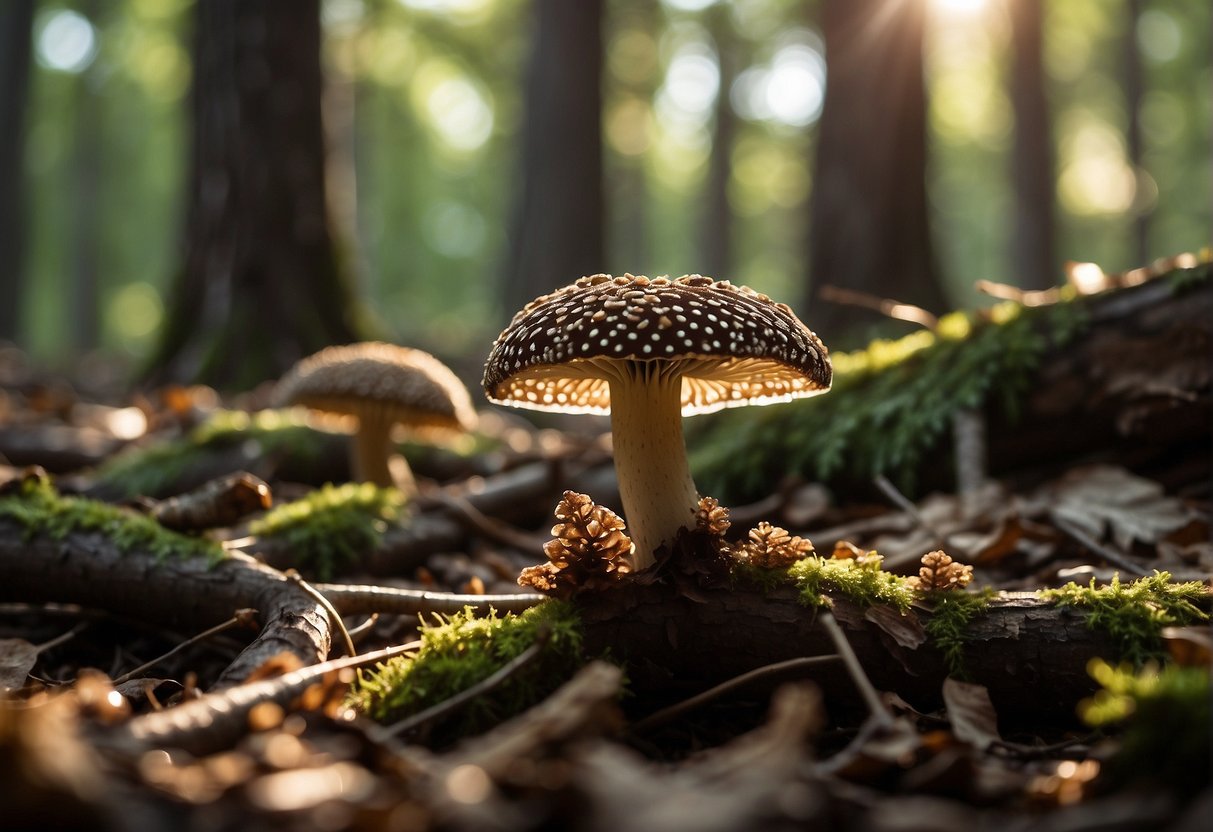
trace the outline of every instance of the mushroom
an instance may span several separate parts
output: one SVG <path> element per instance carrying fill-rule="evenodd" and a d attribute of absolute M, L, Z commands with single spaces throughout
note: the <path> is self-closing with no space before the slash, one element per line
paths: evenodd
<path fill-rule="evenodd" d="M 489 399 L 497 404 L 558 412 L 610 412 L 616 470 L 625 517 L 635 545 L 633 560 L 636 572 L 652 564 L 656 548 L 673 539 L 679 529 L 693 527 L 699 498 L 689 471 L 680 417 L 751 404 L 770 404 L 828 391 L 833 373 L 826 348 L 789 307 L 751 289 L 697 275 L 676 278 L 598 275 L 588 276 L 526 305 L 497 339 L 486 362 L 483 385 Z"/>
<path fill-rule="evenodd" d="M 353 480 L 386 487 L 394 484 L 407 493 L 415 493 L 416 486 L 407 463 L 391 446 L 391 430 L 399 423 L 421 438 L 442 439 L 468 431 L 475 423 L 475 413 L 467 390 L 451 370 L 432 355 L 416 349 L 378 342 L 367 342 L 326 348 L 298 362 L 278 383 L 273 395 L 278 406 L 301 405 L 320 412 L 357 418 L 351 460 Z"/>

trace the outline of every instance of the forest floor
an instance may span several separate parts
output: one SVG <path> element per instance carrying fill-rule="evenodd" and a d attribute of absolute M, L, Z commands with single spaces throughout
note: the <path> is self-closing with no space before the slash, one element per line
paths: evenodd
<path fill-rule="evenodd" d="M 1213 811 L 1209 686 L 1210 476 L 1208 442 L 1190 445 L 1165 479 L 1089 455 L 1034 478 L 988 478 L 963 495 L 940 490 L 912 500 L 882 477 L 856 498 L 814 483 L 786 479 L 667 557 L 655 582 L 579 577 L 571 608 L 511 629 L 501 616 L 542 601 L 516 583 L 520 570 L 542 562 L 553 510 L 565 487 L 590 492 L 601 505 L 617 505 L 607 440 L 486 413 L 477 445 L 455 452 L 406 447 L 423 492 L 406 507 L 377 491 L 316 491 L 345 477 L 345 437 L 304 427 L 279 440 L 268 425 L 230 414 L 259 410 L 265 391 L 225 399 L 207 388 L 165 388 L 137 397 L 39 373 L 15 347 L 0 351 L 0 792 L 5 828 L 636 830 L 830 829 L 899 830 L 1204 830 Z M 356 500 L 371 524 L 329 522 L 295 538 L 255 524 L 268 507 L 319 494 Z M 175 456 L 147 454 L 146 448 L 180 445 L 223 418 L 227 438 Z M 376 672 L 376 666 L 421 649 L 439 655 L 420 671 Z M 760 558 L 792 546 L 800 560 L 791 569 L 767 570 Z M 573 662 L 558 657 L 568 620 L 580 628 Z M 763 521 L 814 543 L 817 557 L 765 525 Z M 459 612 L 466 605 L 495 622 L 479 630 Z M 243 471 L 242 485 L 195 489 Z M 436 626 L 430 613 L 455 614 L 455 626 Z M 155 522 L 186 531 L 161 537 Z M 431 623 L 419 646 L 418 615 Z"/>

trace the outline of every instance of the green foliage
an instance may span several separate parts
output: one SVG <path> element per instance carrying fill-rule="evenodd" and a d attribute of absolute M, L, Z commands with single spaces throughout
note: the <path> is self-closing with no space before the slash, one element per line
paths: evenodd
<path fill-rule="evenodd" d="M 1108 772 L 1118 781 L 1147 779 L 1192 793 L 1206 786 L 1210 778 L 1209 737 L 1213 735 L 1209 668 L 1147 665 L 1138 671 L 1126 664 L 1114 666 L 1096 658 L 1088 665 L 1088 672 L 1101 686 L 1094 696 L 1080 703 L 1079 713 L 1089 726 L 1104 728 L 1124 727 L 1120 748 L 1108 763 Z"/>
<path fill-rule="evenodd" d="M 1093 578 L 1087 588 L 1071 582 L 1060 588 L 1042 591 L 1041 596 L 1062 606 L 1080 609 L 1086 613 L 1086 622 L 1089 627 L 1107 632 L 1117 642 L 1120 657 L 1136 666 L 1162 654 L 1161 629 L 1170 626 L 1181 626 L 1208 620 L 1209 616 L 1195 604 L 1209 598 L 1209 592 L 1202 582 L 1171 582 L 1171 574 L 1156 570 L 1154 575 L 1124 584 L 1116 574 L 1108 586 L 1097 587 Z"/>
<path fill-rule="evenodd" d="M 829 394 L 759 411 L 749 409 L 719 414 L 690 442 L 696 478 L 708 492 L 723 494 L 730 500 L 754 499 L 768 492 L 770 483 L 790 472 L 810 479 L 853 478 L 866 481 L 881 473 L 912 489 L 914 468 L 939 445 L 956 410 L 981 407 L 995 400 L 1011 416 L 1048 346 L 1067 341 L 1083 324 L 1083 312 L 1077 304 L 1065 303 L 1035 309 L 1004 302 L 980 316 L 957 313 L 944 317 L 935 332 L 920 331 L 894 341 L 876 340 L 863 352 L 834 355 L 834 389 Z"/>
<path fill-rule="evenodd" d="M 565 680 L 581 662 L 582 631 L 580 621 L 571 605 L 558 601 L 549 601 L 521 613 L 475 618 L 470 609 L 421 627 L 422 648 L 412 657 L 398 657 L 378 666 L 374 672 L 364 677 L 351 695 L 352 705 L 379 722 L 390 723 L 433 706 L 486 679 L 535 643 L 543 629 L 548 639 L 540 658 L 485 695 L 476 698 L 456 717 L 453 732 L 457 736 L 475 732 L 519 712 L 541 700 Z"/>
<path fill-rule="evenodd" d="M 861 562 L 850 558 L 825 558 L 818 556 L 811 556 L 794 563 L 786 573 L 799 589 L 801 601 L 810 606 L 824 606 L 828 604 L 826 593 L 835 592 L 862 606 L 882 604 L 894 607 L 904 614 L 908 612 L 916 594 L 903 578 L 883 570 L 878 558 L 873 557 Z"/>
<path fill-rule="evenodd" d="M 203 557 L 216 562 L 224 557 L 223 548 L 214 541 L 180 534 L 166 529 L 149 516 L 139 514 L 105 503 L 81 498 L 61 496 L 46 477 L 29 477 L 12 490 L 0 496 L 0 519 L 12 520 L 24 528 L 26 540 L 42 535 L 60 541 L 73 532 L 95 532 L 105 535 L 123 553 L 146 552 L 161 560 L 169 557 Z"/>
<path fill-rule="evenodd" d="M 276 507 L 250 525 L 250 534 L 281 542 L 296 559 L 295 565 L 300 571 L 326 581 L 346 564 L 355 563 L 377 547 L 389 524 L 401 522 L 405 500 L 399 489 L 379 487 L 372 483 L 351 483 L 338 486 L 327 484 L 299 500 Z"/>
<path fill-rule="evenodd" d="M 156 443 L 130 449 L 110 459 L 98 471 L 97 485 L 101 490 L 123 497 L 144 496 L 166 496 L 185 473 L 193 468 L 203 466 L 208 456 L 247 442 L 255 443 L 250 457 L 288 453 L 305 464 L 321 456 L 323 433 L 307 425 L 302 418 L 291 411 L 266 410 L 252 414 L 242 411 L 220 411 L 181 439 Z"/>
<path fill-rule="evenodd" d="M 963 680 L 968 679 L 963 664 L 967 628 L 973 619 L 987 610 L 994 591 L 989 590 L 979 593 L 971 593 L 960 590 L 946 590 L 926 594 L 931 604 L 932 615 L 925 620 L 924 629 L 934 645 L 943 655 L 949 673 L 952 677 Z"/>

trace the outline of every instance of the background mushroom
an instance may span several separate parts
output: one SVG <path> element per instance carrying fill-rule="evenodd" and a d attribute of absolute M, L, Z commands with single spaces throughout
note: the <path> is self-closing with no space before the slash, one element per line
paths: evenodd
<path fill-rule="evenodd" d="M 833 377 L 827 349 L 788 307 L 748 288 L 697 275 L 678 278 L 593 275 L 533 301 L 520 311 L 496 340 L 486 363 L 483 385 L 489 399 L 497 404 L 560 412 L 610 412 L 617 477 L 626 521 L 635 545 L 634 564 L 637 571 L 651 565 L 655 549 L 693 522 L 699 499 L 689 471 L 680 417 L 751 404 L 767 404 L 825 392 Z"/>
<path fill-rule="evenodd" d="M 425 351 L 379 342 L 367 342 L 327 348 L 298 362 L 279 382 L 273 395 L 278 406 L 300 405 L 322 412 L 357 418 L 358 423 L 352 447 L 351 470 L 353 480 L 385 486 L 395 485 L 412 494 L 416 485 L 406 461 L 396 453 L 391 443 L 392 426 L 400 424 L 421 438 L 442 439 L 468 431 L 476 422 L 468 391 L 449 368 Z"/>

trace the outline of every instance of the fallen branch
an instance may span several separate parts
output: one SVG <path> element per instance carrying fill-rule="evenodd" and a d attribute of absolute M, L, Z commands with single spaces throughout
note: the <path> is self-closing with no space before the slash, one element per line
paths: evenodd
<path fill-rule="evenodd" d="M 581 595 L 577 599 L 585 625 L 586 648 L 591 654 L 606 650 L 627 660 L 630 688 L 638 695 L 672 703 L 751 670 L 802 656 L 833 653 L 836 645 L 823 627 L 817 609 L 802 605 L 795 590 L 787 586 L 765 593 L 750 589 L 701 591 L 695 600 L 671 592 L 667 586 L 651 585 Z M 1085 668 L 1092 657 L 1116 660 L 1120 652 L 1112 636 L 1087 626 L 1085 613 L 1036 598 L 1004 596 L 996 599 L 966 627 L 962 666 L 972 681 L 986 686 L 1001 718 L 1012 724 L 1072 723 L 1076 703 L 1096 689 Z M 948 667 L 942 652 L 928 641 L 912 648 L 898 626 L 902 619 L 892 610 L 890 623 L 843 598 L 835 597 L 832 609 L 866 675 L 878 690 L 894 691 L 924 711 L 939 708 Z M 814 675 L 832 709 L 862 718 L 866 709 L 844 667 L 827 663 Z M 914 608 L 904 617 L 905 632 L 918 632 L 932 616 L 929 610 Z"/>

